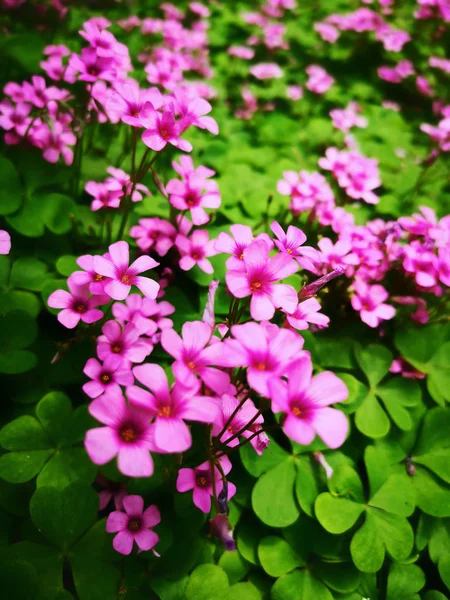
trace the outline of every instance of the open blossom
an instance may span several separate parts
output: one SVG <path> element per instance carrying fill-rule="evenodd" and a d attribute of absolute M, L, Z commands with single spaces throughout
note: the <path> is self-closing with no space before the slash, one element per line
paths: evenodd
<path fill-rule="evenodd" d="M 320 36 L 323 40 L 328 42 L 332 44 L 338 40 L 340 33 L 338 29 L 332 25 L 328 23 L 323 22 L 319 22 L 314 24 L 314 29 Z"/>
<path fill-rule="evenodd" d="M 102 334 L 97 339 L 97 354 L 100 360 L 104 361 L 112 356 L 117 356 L 121 357 L 126 365 L 130 363 L 140 363 L 150 354 L 152 347 L 140 339 L 140 335 L 139 331 L 132 323 L 128 324 L 122 329 L 120 324 L 112 320 L 105 323 L 102 329 Z"/>
<path fill-rule="evenodd" d="M 304 356 L 291 364 L 288 370 L 288 383 L 274 378 L 268 383 L 272 402 L 272 409 L 275 413 L 282 412 L 285 416 L 283 424 L 283 430 L 286 435 L 298 443 L 304 445 L 310 445 L 317 434 L 329 447 L 335 449 L 342 445 L 348 433 L 348 422 L 344 413 L 336 409 L 330 408 L 330 405 L 346 400 L 348 396 L 348 390 L 344 382 L 331 372 L 325 371 L 312 378 L 312 363 L 309 356 Z"/>
<path fill-rule="evenodd" d="M 226 260 L 226 267 L 231 270 L 245 270 L 245 265 L 243 261 L 244 257 L 243 252 L 254 240 L 263 240 L 271 251 L 273 247 L 273 242 L 269 236 L 265 233 L 257 235 L 254 239 L 252 229 L 248 226 L 237 224 L 232 224 L 230 228 L 231 235 L 225 232 L 221 232 L 215 242 L 215 249 L 217 253 L 231 254 L 231 257 Z"/>
<path fill-rule="evenodd" d="M 134 368 L 133 373 L 137 380 L 151 391 L 151 393 L 135 385 L 127 388 L 127 395 L 132 405 L 145 408 L 154 418 L 153 428 L 155 444 L 159 451 L 172 453 L 185 451 L 190 448 L 192 441 L 190 430 L 184 420 L 212 423 L 218 410 L 215 401 L 212 397 L 198 396 L 199 384 L 194 388 L 185 387 L 178 379 L 170 390 L 167 377 L 162 367 L 155 364 L 145 364 Z"/>
<path fill-rule="evenodd" d="M 230 46 L 227 51 L 230 56 L 234 56 L 246 60 L 250 60 L 254 57 L 255 53 L 253 49 L 246 46 Z"/>
<path fill-rule="evenodd" d="M 301 86 L 297 85 L 289 85 L 286 90 L 286 94 L 288 98 L 295 101 L 301 99 L 303 96 L 303 90 Z"/>
<path fill-rule="evenodd" d="M 128 555 L 132 552 L 133 544 L 135 541 L 140 551 L 146 551 L 152 549 L 159 541 L 159 536 L 151 529 L 160 523 L 161 519 L 159 510 L 155 505 L 151 505 L 144 512 L 144 502 L 142 497 L 137 495 L 128 495 L 123 498 L 123 507 L 126 512 L 118 511 L 114 511 L 109 514 L 106 524 L 106 531 L 109 533 L 117 533 L 113 540 L 113 546 L 116 551 L 124 555 Z"/>
<path fill-rule="evenodd" d="M 382 286 L 377 284 L 372 286 L 357 278 L 352 285 L 355 293 L 351 300 L 352 307 L 360 313 L 361 320 L 369 326 L 373 328 L 377 327 L 382 320 L 389 320 L 393 318 L 396 312 L 394 307 L 385 303 L 389 296 L 387 290 Z"/>
<path fill-rule="evenodd" d="M 314 298 L 310 298 L 299 303 L 295 311 L 291 314 L 287 314 L 287 321 L 289 325 L 298 330 L 304 330 L 308 329 L 311 323 L 322 327 L 326 327 L 330 321 L 329 317 L 319 312 L 322 308 L 319 302 Z"/>
<path fill-rule="evenodd" d="M 227 339 L 224 343 L 224 349 L 220 361 L 225 366 L 240 366 L 247 367 L 247 380 L 249 385 L 261 395 L 268 396 L 269 392 L 268 384 L 269 380 L 285 375 L 287 367 L 292 360 L 302 354 L 302 349 L 304 341 L 302 337 L 292 330 L 278 328 L 276 325 L 270 324 L 265 325 L 250 322 L 233 326 L 231 330 L 234 339 Z"/>
<path fill-rule="evenodd" d="M 104 294 L 104 284 L 106 280 L 103 275 L 98 274 L 95 270 L 94 265 L 94 257 L 91 255 L 82 255 L 76 259 L 76 264 L 84 270 L 80 271 L 74 271 L 70 276 L 68 280 L 78 286 L 88 286 L 89 291 L 93 294 L 101 295 Z"/>
<path fill-rule="evenodd" d="M 213 495 L 213 489 L 212 472 L 210 462 L 206 461 L 194 469 L 188 468 L 183 468 L 179 470 L 176 485 L 177 491 L 182 493 L 193 489 L 193 503 L 203 512 L 207 514 L 211 511 L 211 498 Z M 224 486 L 221 474 L 217 467 L 214 467 L 214 474 L 216 493 L 219 495 L 222 491 Z M 227 456 L 222 456 L 218 461 L 225 476 L 231 471 L 232 466 L 230 461 Z M 236 487 L 231 482 L 227 482 L 227 498 L 228 500 L 236 493 Z"/>
<path fill-rule="evenodd" d="M 90 403 L 89 408 L 90 414 L 105 426 L 87 430 L 84 443 L 87 453 L 92 461 L 98 465 L 106 464 L 115 457 L 118 456 L 118 468 L 121 473 L 130 477 L 150 477 L 153 473 L 153 462 L 150 452 L 155 450 L 149 412 L 144 408 L 128 404 L 120 391 L 106 394 Z"/>
<path fill-rule="evenodd" d="M 221 443 L 234 447 L 240 443 L 239 438 L 236 434 L 242 435 L 245 438 L 249 438 L 255 433 L 249 428 L 253 423 L 260 427 L 264 420 L 263 416 L 259 414 L 251 399 L 247 399 L 239 410 L 233 417 L 220 438 Z M 234 397 L 227 394 L 223 394 L 218 401 L 218 409 L 217 416 L 214 422 L 212 432 L 213 436 L 218 436 L 229 420 L 238 406 L 240 405 L 240 401 Z"/>
<path fill-rule="evenodd" d="M 92 196 L 94 199 L 91 204 L 91 210 L 96 211 L 102 208 L 118 208 L 120 204 L 120 200 L 123 195 L 122 187 L 116 182 L 110 182 L 98 183 L 94 181 L 88 181 L 85 186 L 85 191 Z"/>
<path fill-rule="evenodd" d="M 305 255 L 315 256 L 319 254 L 312 247 L 301 247 L 306 240 L 306 236 L 299 228 L 289 225 L 286 232 L 284 232 L 281 226 L 276 222 L 272 222 L 271 229 L 277 239 L 273 241 L 280 252 L 284 252 L 293 257 L 299 264 L 303 268 L 314 271 L 314 266 L 309 258 L 308 259 Z"/>
<path fill-rule="evenodd" d="M 388 26 L 384 26 L 377 29 L 376 34 L 376 39 L 382 42 L 385 49 L 389 51 L 397 52 L 401 52 L 404 45 L 412 39 L 410 35 L 406 31 L 398 30 L 392 28 Z"/>
<path fill-rule="evenodd" d="M 105 358 L 103 365 L 94 358 L 88 359 L 83 371 L 92 380 L 83 385 L 83 390 L 90 398 L 96 398 L 108 391 L 109 392 L 120 393 L 120 385 L 127 386 L 133 384 L 133 377 L 128 363 L 124 365 L 123 358 L 112 353 Z"/>
<path fill-rule="evenodd" d="M 367 127 L 367 119 L 359 115 L 360 108 L 357 103 L 351 101 L 345 109 L 334 109 L 329 112 L 333 122 L 333 126 L 347 133 L 354 127 L 364 128 Z"/>
<path fill-rule="evenodd" d="M 352 245 L 350 241 L 342 239 L 339 239 L 334 245 L 329 238 L 323 238 L 318 242 L 318 246 L 321 252 L 320 258 L 321 262 L 321 272 L 327 272 L 330 268 L 334 270 L 340 267 L 354 266 L 359 264 L 359 258 L 352 250 Z"/>
<path fill-rule="evenodd" d="M 219 130 L 217 122 L 211 117 L 206 115 L 212 110 L 210 103 L 197 95 L 193 95 L 189 90 L 185 90 L 181 88 L 176 88 L 173 93 L 175 100 L 175 108 L 176 114 L 180 117 L 179 124 L 181 132 L 185 131 L 188 127 L 193 126 L 197 127 L 201 129 L 205 129 L 214 135 L 218 134 Z M 179 146 L 182 150 L 184 149 Z"/>
<path fill-rule="evenodd" d="M 159 284 L 155 281 L 149 278 L 140 276 L 139 274 L 155 267 L 159 264 L 156 261 L 148 256 L 141 256 L 130 265 L 129 262 L 129 244 L 123 241 L 119 241 L 109 246 L 109 251 L 110 259 L 100 256 L 94 256 L 94 267 L 96 272 L 108 278 L 104 288 L 106 293 L 112 298 L 116 300 L 124 300 L 128 295 L 133 284 L 148 298 L 153 299 L 157 296 L 159 289 Z"/>
<path fill-rule="evenodd" d="M 181 269 L 187 271 L 191 269 L 197 264 L 200 269 L 206 273 L 211 274 L 214 270 L 212 264 L 207 258 L 216 254 L 214 247 L 215 240 L 209 240 L 209 233 L 205 230 L 195 230 L 189 238 L 184 235 L 178 234 L 176 238 L 175 243 L 180 252 L 181 256 L 179 265 Z"/>
<path fill-rule="evenodd" d="M 274 257 L 269 257 L 269 248 L 263 240 L 256 240 L 242 252 L 245 271 L 231 270 L 226 273 L 226 282 L 231 293 L 237 298 L 243 298 L 251 296 L 250 311 L 252 318 L 256 320 L 269 320 L 273 317 L 276 308 L 281 308 L 290 313 L 294 311 L 297 304 L 297 293 L 291 285 L 277 283 L 281 280 L 296 272 L 298 268 L 296 261 L 286 253 L 281 253 Z"/>
<path fill-rule="evenodd" d="M 144 90 L 140 89 L 139 85 L 135 80 L 131 79 L 123 83 L 116 83 L 106 105 L 109 114 L 113 115 L 116 119 L 135 127 L 143 127 L 141 120 L 145 112 L 143 109 L 148 102 L 156 111 L 163 105 L 163 98 L 159 90 L 155 87 Z"/>
<path fill-rule="evenodd" d="M 215 368 L 216 358 L 220 354 L 222 345 L 216 338 L 212 338 L 212 327 L 206 323 L 198 321 L 184 323 L 182 330 L 182 337 L 173 329 L 165 329 L 161 336 L 161 344 L 166 352 L 174 357 L 175 361 L 172 366 L 175 377 L 185 385 L 195 387 L 198 381 L 197 376 L 204 382 L 207 387 L 218 393 L 222 393 L 228 389 L 230 381 L 228 374 Z"/>
<path fill-rule="evenodd" d="M 140 335 L 152 336 L 157 332 L 158 328 L 162 330 L 173 327 L 173 321 L 166 317 L 175 311 L 175 307 L 166 301 L 159 302 L 145 298 L 137 294 L 130 294 L 124 303 L 114 303 L 112 309 L 113 316 L 122 326 L 128 323 L 132 323 L 138 330 Z"/>
<path fill-rule="evenodd" d="M 317 94 L 324 94 L 332 87 L 335 82 L 334 78 L 329 75 L 323 68 L 317 65 L 310 65 L 305 69 L 308 76 L 306 84 L 307 89 Z"/>
<path fill-rule="evenodd" d="M 260 80 L 273 79 L 279 78 L 283 77 L 283 72 L 279 66 L 275 63 L 260 63 L 250 67 L 249 72 L 256 78 Z"/>
<path fill-rule="evenodd" d="M 8 255 L 11 249 L 11 240 L 10 236 L 8 232 L 4 230 L 0 230 L 0 255 Z"/>
<path fill-rule="evenodd" d="M 73 329 L 81 321 L 90 324 L 103 318 L 103 312 L 95 307 L 107 304 L 109 300 L 108 296 L 102 294 L 91 296 L 87 285 L 81 286 L 77 285 L 69 278 L 67 284 L 70 292 L 63 290 L 58 290 L 52 293 L 48 299 L 48 305 L 52 308 L 62 309 L 57 318 L 60 323 L 69 329 Z"/>
<path fill-rule="evenodd" d="M 121 169 L 110 166 L 106 170 L 111 176 L 106 179 L 104 183 L 118 185 L 123 189 L 124 194 L 129 195 L 131 194 L 131 199 L 134 203 L 142 200 L 144 195 L 147 196 L 151 195 L 149 189 L 141 183 L 136 183 L 131 181 L 131 176 Z"/>
<path fill-rule="evenodd" d="M 33 129 L 33 143 L 39 148 L 43 150 L 43 155 L 44 159 L 51 163 L 56 163 L 59 159 L 61 155 L 66 165 L 71 165 L 73 161 L 73 151 L 68 147 L 76 144 L 76 138 L 73 132 L 69 129 L 60 121 L 53 121 L 51 129 L 47 124 L 41 123 Z"/>
<path fill-rule="evenodd" d="M 151 107 L 151 105 L 146 105 L 143 118 L 141 120 L 143 127 L 146 129 L 142 135 L 142 139 L 145 145 L 155 151 L 161 151 L 168 143 L 184 151 L 190 152 L 193 146 L 186 140 L 180 138 L 181 131 L 180 124 L 176 122 L 173 114 L 170 110 L 165 110 L 162 115 Z"/>
<path fill-rule="evenodd" d="M 130 236 L 136 238 L 136 243 L 143 251 L 154 250 L 161 256 L 165 256 L 175 243 L 175 238 L 177 233 L 175 227 L 167 220 L 156 217 L 152 218 L 144 218 L 139 220 L 138 225 L 132 227 L 130 231 Z"/>
<path fill-rule="evenodd" d="M 177 179 L 173 179 L 168 182 L 166 189 L 170 195 L 169 200 L 174 207 L 181 211 L 189 211 L 194 225 L 202 225 L 208 222 L 210 217 L 204 209 L 209 208 L 215 209 L 219 207 L 221 202 L 221 198 L 218 186 L 215 181 L 210 181 L 194 173 L 189 176 L 183 181 Z"/>
<path fill-rule="evenodd" d="M 444 152 L 450 152 L 450 117 L 446 117 L 439 122 L 437 126 L 433 126 L 428 124 L 422 124 L 420 127 L 421 131 L 429 135 L 432 140 L 438 142 L 440 150 Z"/>
<path fill-rule="evenodd" d="M 423 245 L 416 241 L 412 241 L 409 245 L 405 246 L 403 250 L 405 257 L 403 263 L 403 267 L 405 271 L 414 275 L 415 280 L 418 285 L 424 288 L 430 288 L 437 284 L 436 259 L 432 251 Z"/>

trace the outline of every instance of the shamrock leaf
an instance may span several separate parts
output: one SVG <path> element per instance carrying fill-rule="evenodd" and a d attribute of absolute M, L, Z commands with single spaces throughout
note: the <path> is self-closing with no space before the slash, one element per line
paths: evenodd
<path fill-rule="evenodd" d="M 363 349 L 359 344 L 355 350 L 355 356 L 369 383 L 370 388 L 366 388 L 367 392 L 365 398 L 361 401 L 361 395 L 365 392 L 363 387 L 353 385 L 357 390 L 357 403 L 355 418 L 356 427 L 365 435 L 374 438 L 381 438 L 388 434 L 391 426 L 389 416 L 398 428 L 404 431 L 412 430 L 414 424 L 413 411 L 421 402 L 421 392 L 419 384 L 415 381 L 401 377 L 395 377 L 387 381 L 381 382 L 389 371 L 393 358 L 392 353 L 384 346 L 373 344 Z"/>
<path fill-rule="evenodd" d="M 26 372 L 33 368 L 37 362 L 37 357 L 33 352 L 26 350 L 33 342 L 37 335 L 37 325 L 35 319 L 27 312 L 23 310 L 14 310 L 0 317 L 0 373 L 15 374 Z"/>
<path fill-rule="evenodd" d="M 360 517 L 364 514 L 364 521 L 353 536 L 350 547 L 353 562 L 361 572 L 377 572 L 383 564 L 386 550 L 396 560 L 404 560 L 409 554 L 413 545 L 413 532 L 406 518 L 414 512 L 414 495 L 410 483 L 398 475 L 385 473 L 384 481 L 377 467 L 369 446 L 364 454 L 370 487 L 370 500 L 365 502 L 358 474 L 347 466 L 338 468 L 329 481 L 330 492 L 321 493 L 316 500 L 315 507 L 317 519 L 326 530 L 333 534 L 340 534 L 349 530 L 359 522 Z"/>
<path fill-rule="evenodd" d="M 70 400 L 64 394 L 57 392 L 50 392 L 36 406 L 36 418 L 26 415 L 12 421 L 0 431 L 0 445 L 9 452 L 0 457 L 0 476 L 7 481 L 13 483 L 22 483 L 28 481 L 37 475 L 37 486 L 50 485 L 61 489 L 73 481 L 81 479 L 90 483 L 95 477 L 96 469 L 87 456 L 83 447 L 74 446 L 83 440 L 90 418 L 85 407 L 81 407 L 73 412 Z"/>

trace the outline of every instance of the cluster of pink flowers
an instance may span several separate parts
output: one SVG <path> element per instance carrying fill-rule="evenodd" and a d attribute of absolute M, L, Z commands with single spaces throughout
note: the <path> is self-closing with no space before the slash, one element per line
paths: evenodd
<path fill-rule="evenodd" d="M 414 14 L 415 18 L 421 20 L 437 19 L 446 22 L 450 22 L 450 7 L 447 0 L 417 0 L 418 8 Z"/>
<path fill-rule="evenodd" d="M 332 87 L 335 82 L 334 78 L 329 75 L 324 68 L 317 65 L 310 65 L 305 69 L 308 76 L 306 84 L 307 89 L 316 94 L 324 94 Z"/>
<path fill-rule="evenodd" d="M 353 127 L 366 128 L 368 123 L 366 118 L 362 117 L 359 113 L 361 112 L 361 108 L 356 102 L 350 102 L 346 108 L 342 109 L 333 109 L 330 113 L 334 127 L 346 133 L 348 133 Z"/>
<path fill-rule="evenodd" d="M 447 116 L 439 122 L 437 126 L 435 126 L 428 124 L 422 124 L 420 127 L 421 131 L 429 135 L 432 140 L 438 144 L 439 149 L 443 152 L 450 152 L 450 116 Z"/>
<path fill-rule="evenodd" d="M 136 202 L 141 201 L 144 196 L 150 195 L 149 189 L 141 183 L 133 183 L 129 174 L 121 169 L 110 167 L 106 169 L 110 176 L 103 182 L 88 181 L 85 186 L 85 191 L 94 198 L 91 204 L 91 210 L 96 211 L 105 208 L 119 208 L 122 197 L 131 195 L 131 201 Z"/>

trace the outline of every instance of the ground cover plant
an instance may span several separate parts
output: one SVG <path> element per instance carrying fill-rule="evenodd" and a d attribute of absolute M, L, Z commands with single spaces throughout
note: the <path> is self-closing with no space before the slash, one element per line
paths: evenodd
<path fill-rule="evenodd" d="M 0 439 L 0 584 L 4 598 L 48 600 L 215 600 L 445 600 L 450 591 L 450 301 L 450 161 L 449 36 L 450 6 L 446 0 L 353 0 L 141 3 L 2 0 L 0 130 L 0 364 L 2 399 Z"/>

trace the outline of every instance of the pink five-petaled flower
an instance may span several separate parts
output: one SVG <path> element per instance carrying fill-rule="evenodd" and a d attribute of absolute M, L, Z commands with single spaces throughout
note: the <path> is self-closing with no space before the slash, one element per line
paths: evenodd
<path fill-rule="evenodd" d="M 290 362 L 304 353 L 302 349 L 304 341 L 302 337 L 292 330 L 282 329 L 272 323 L 264 325 L 252 322 L 233 326 L 231 330 L 234 339 L 228 339 L 224 342 L 222 355 L 219 360 L 223 366 L 238 366 L 247 367 L 247 380 L 249 385 L 261 395 L 268 396 L 269 392 L 268 385 L 269 380 L 283 376 Z"/>
<path fill-rule="evenodd" d="M 210 463 L 206 461 L 194 469 L 188 468 L 183 468 L 179 470 L 176 486 L 178 492 L 185 492 L 193 489 L 193 502 L 201 511 L 207 514 L 211 509 L 211 496 L 213 496 L 213 491 L 212 472 Z M 218 496 L 223 488 L 223 483 L 221 474 L 215 466 L 214 472 L 216 492 Z M 222 470 L 226 476 L 231 470 L 232 466 L 230 461 L 227 456 L 222 456 L 219 460 Z M 236 493 L 236 487 L 231 482 L 227 482 L 228 490 L 228 500 Z"/>
<path fill-rule="evenodd" d="M 105 426 L 87 430 L 84 443 L 87 453 L 92 461 L 99 466 L 105 464 L 118 455 L 118 468 L 121 473 L 130 477 L 150 477 L 153 473 L 153 461 L 149 451 L 155 450 L 152 427 L 150 424 L 151 414 L 144 408 L 127 404 L 123 394 L 114 392 L 106 394 L 90 403 L 88 410 L 92 416 Z"/>
<path fill-rule="evenodd" d="M 299 444 L 308 445 L 312 443 L 317 433 L 327 446 L 334 449 L 342 445 L 347 435 L 348 429 L 348 421 L 343 412 L 329 407 L 329 405 L 346 400 L 348 396 L 348 389 L 341 379 L 328 370 L 312 378 L 312 363 L 309 356 L 304 356 L 290 365 L 288 372 L 288 383 L 275 378 L 269 381 L 269 388 L 272 401 L 272 409 L 275 413 L 280 412 L 284 413 L 285 417 L 283 428 L 284 433 Z"/>
<path fill-rule="evenodd" d="M 135 363 L 141 363 L 151 352 L 152 346 L 145 342 L 140 340 L 140 332 L 132 323 L 128 324 L 122 329 L 116 321 L 111 320 L 104 324 L 102 331 L 103 335 L 100 335 L 97 339 L 97 354 L 99 359 L 103 361 L 112 356 L 119 356 L 125 365 L 129 365 L 130 362 Z"/>
<path fill-rule="evenodd" d="M 103 366 L 94 357 L 88 360 L 83 370 L 84 374 L 91 378 L 92 380 L 83 385 L 83 391 L 91 398 L 95 398 L 107 391 L 112 391 L 116 393 L 120 393 L 120 385 L 127 386 L 132 385 L 134 380 L 128 364 L 124 365 L 121 356 L 111 355 L 105 359 Z"/>
<path fill-rule="evenodd" d="M 183 151 L 190 152 L 193 146 L 186 140 L 180 138 L 181 129 L 180 124 L 176 122 L 173 114 L 170 110 L 166 110 L 161 114 L 155 110 L 149 103 L 144 108 L 142 112 L 143 116 L 141 119 L 142 126 L 146 129 L 142 135 L 142 139 L 145 145 L 155 151 L 160 151 L 169 143 Z"/>
<path fill-rule="evenodd" d="M 220 353 L 222 345 L 215 337 L 216 343 L 210 344 L 213 328 L 203 321 L 185 322 L 182 328 L 182 339 L 174 329 L 167 329 L 162 332 L 161 344 L 166 352 L 175 358 L 172 369 L 176 378 L 186 386 L 197 386 L 197 375 L 201 378 L 207 387 L 218 393 L 224 393 L 228 388 L 230 381 L 228 374 L 210 366 L 216 364 L 215 359 Z"/>
<path fill-rule="evenodd" d="M 254 242 L 243 251 L 243 260 L 245 267 L 245 271 L 230 270 L 226 274 L 227 286 L 234 297 L 241 298 L 251 296 L 250 311 L 252 318 L 256 320 L 269 320 L 273 317 L 276 308 L 281 308 L 291 314 L 297 306 L 297 293 L 291 285 L 276 283 L 299 270 L 296 261 L 286 253 L 281 253 L 274 257 L 269 258 L 269 248 L 262 239 Z"/>
<path fill-rule="evenodd" d="M 124 555 L 129 555 L 132 550 L 134 540 L 140 551 L 146 551 L 152 549 L 159 541 L 159 537 L 151 528 L 159 524 L 161 520 L 160 513 L 156 505 L 152 505 L 144 511 L 144 502 L 142 497 L 137 495 L 129 495 L 124 497 L 123 502 L 125 513 L 120 511 L 112 511 L 108 517 L 106 524 L 106 531 L 109 533 L 117 533 L 113 540 L 113 546 L 116 551 Z"/>
<path fill-rule="evenodd" d="M 234 447 L 239 444 L 239 438 L 235 437 L 238 433 L 247 439 L 256 433 L 249 428 L 254 424 L 259 424 L 258 431 L 261 427 L 260 424 L 264 422 L 264 418 L 257 410 L 251 399 L 247 398 L 237 413 L 235 414 L 220 438 L 221 443 Z M 218 436 L 240 403 L 238 399 L 225 393 L 219 400 L 218 407 L 218 416 L 214 422 L 212 432 L 213 436 Z"/>
<path fill-rule="evenodd" d="M 243 251 L 255 240 L 263 240 L 271 251 L 273 247 L 273 242 L 267 234 L 263 233 L 253 238 L 253 234 L 252 229 L 248 226 L 239 224 L 235 224 L 230 226 L 231 235 L 225 232 L 220 233 L 214 245 L 216 252 L 220 253 L 231 254 L 230 258 L 227 259 L 226 264 L 227 268 L 231 270 L 240 270 L 245 271 L 245 265 L 243 261 L 244 256 Z"/>
<path fill-rule="evenodd" d="M 193 388 L 187 388 L 177 380 L 170 391 L 167 377 L 162 367 L 154 364 L 146 364 L 134 368 L 133 373 L 137 380 L 148 388 L 152 393 L 146 391 L 136 386 L 132 386 L 127 389 L 127 394 L 132 405 L 144 407 L 155 418 L 153 426 L 155 445 L 159 451 L 171 453 L 184 452 L 190 447 L 192 442 L 190 430 L 184 420 L 212 423 L 217 413 L 217 406 L 214 399 L 210 397 L 202 397 L 197 395 L 199 387 Z"/>
<path fill-rule="evenodd" d="M 351 303 L 354 310 L 359 311 L 361 320 L 369 326 L 373 328 L 377 327 L 382 320 L 391 320 L 395 315 L 396 311 L 394 307 L 383 302 L 387 299 L 389 295 L 385 288 L 379 284 L 370 286 L 365 282 L 359 279 L 355 279 L 353 286 L 356 293 L 351 299 Z"/>
<path fill-rule="evenodd" d="M 123 83 L 116 83 L 114 88 L 107 102 L 107 111 L 125 123 L 134 127 L 142 127 L 141 116 L 145 113 L 144 108 L 147 101 L 152 105 L 153 109 L 159 109 L 163 103 L 163 98 L 159 90 L 155 87 L 143 90 L 139 86 L 136 80 L 130 79 Z"/>
<path fill-rule="evenodd" d="M 207 180 L 193 173 L 183 181 L 177 179 L 173 179 L 168 182 L 166 189 L 170 196 L 170 203 L 176 208 L 181 211 L 190 211 L 192 221 L 194 225 L 202 225 L 208 222 L 210 217 L 203 208 L 218 208 L 221 202 L 221 198 L 218 186 L 216 182 Z"/>
<path fill-rule="evenodd" d="M 124 300 L 128 295 L 133 284 L 147 297 L 151 299 L 155 299 L 159 291 L 159 284 L 155 281 L 149 278 L 139 276 L 139 274 L 155 267 L 159 264 L 155 260 L 148 256 L 141 256 L 129 266 L 129 246 L 127 242 L 119 241 L 109 246 L 109 252 L 111 259 L 109 260 L 101 256 L 94 256 L 94 267 L 96 272 L 104 276 L 109 278 L 104 287 L 106 293 L 115 300 Z"/>
<path fill-rule="evenodd" d="M 68 281 L 70 281 L 79 286 L 84 286 L 88 285 L 89 291 L 93 294 L 104 294 L 104 288 L 105 278 L 94 270 L 94 257 L 91 255 L 82 255 L 76 259 L 76 264 L 84 270 L 80 271 L 74 271 L 70 276 Z"/>
<path fill-rule="evenodd" d="M 105 182 L 100 183 L 93 181 L 88 181 L 85 186 L 85 191 L 94 198 L 91 204 L 91 210 L 96 211 L 105 208 L 118 208 L 120 204 L 120 200 L 123 195 L 123 190 L 119 183 L 115 181 Z"/>
<path fill-rule="evenodd" d="M 207 258 L 216 254 L 214 247 L 215 240 L 209 240 L 209 233 L 205 230 L 197 230 L 192 233 L 190 238 L 180 234 L 177 235 L 175 243 L 181 254 L 181 257 L 179 265 L 181 269 L 187 271 L 191 269 L 197 264 L 199 268 L 207 274 L 211 274 L 214 270 L 212 264 Z"/>
<path fill-rule="evenodd" d="M 134 226 L 130 229 L 130 236 L 136 238 L 137 245 L 145 252 L 153 248 L 161 256 L 165 256 L 172 247 L 177 233 L 175 227 L 169 221 L 156 217 L 151 218 L 144 218 L 139 220 L 138 225 Z"/>
<path fill-rule="evenodd" d="M 320 303 L 314 298 L 310 298 L 299 303 L 295 311 L 291 314 L 287 316 L 287 320 L 290 326 L 298 330 L 307 330 L 310 322 L 321 327 L 326 327 L 329 323 L 330 320 L 328 316 L 320 313 L 321 307 Z"/>
<path fill-rule="evenodd" d="M 57 290 L 50 295 L 48 299 L 48 306 L 52 308 L 63 309 L 58 315 L 58 321 L 63 325 L 69 329 L 73 329 L 81 320 L 86 323 L 90 324 L 103 318 L 103 313 L 97 306 L 108 304 L 109 298 L 105 295 L 101 295 L 89 296 L 88 285 L 79 286 L 69 279 L 67 283 L 70 293 L 63 290 Z"/>
<path fill-rule="evenodd" d="M 277 239 L 274 242 L 280 252 L 284 252 L 296 259 L 300 266 L 309 270 L 314 270 L 314 265 L 310 260 L 303 255 L 303 250 L 310 253 L 316 254 L 318 252 L 309 247 L 300 248 L 306 240 L 306 235 L 297 227 L 290 225 L 285 233 L 281 226 L 276 222 L 272 222 L 271 229 Z"/>

